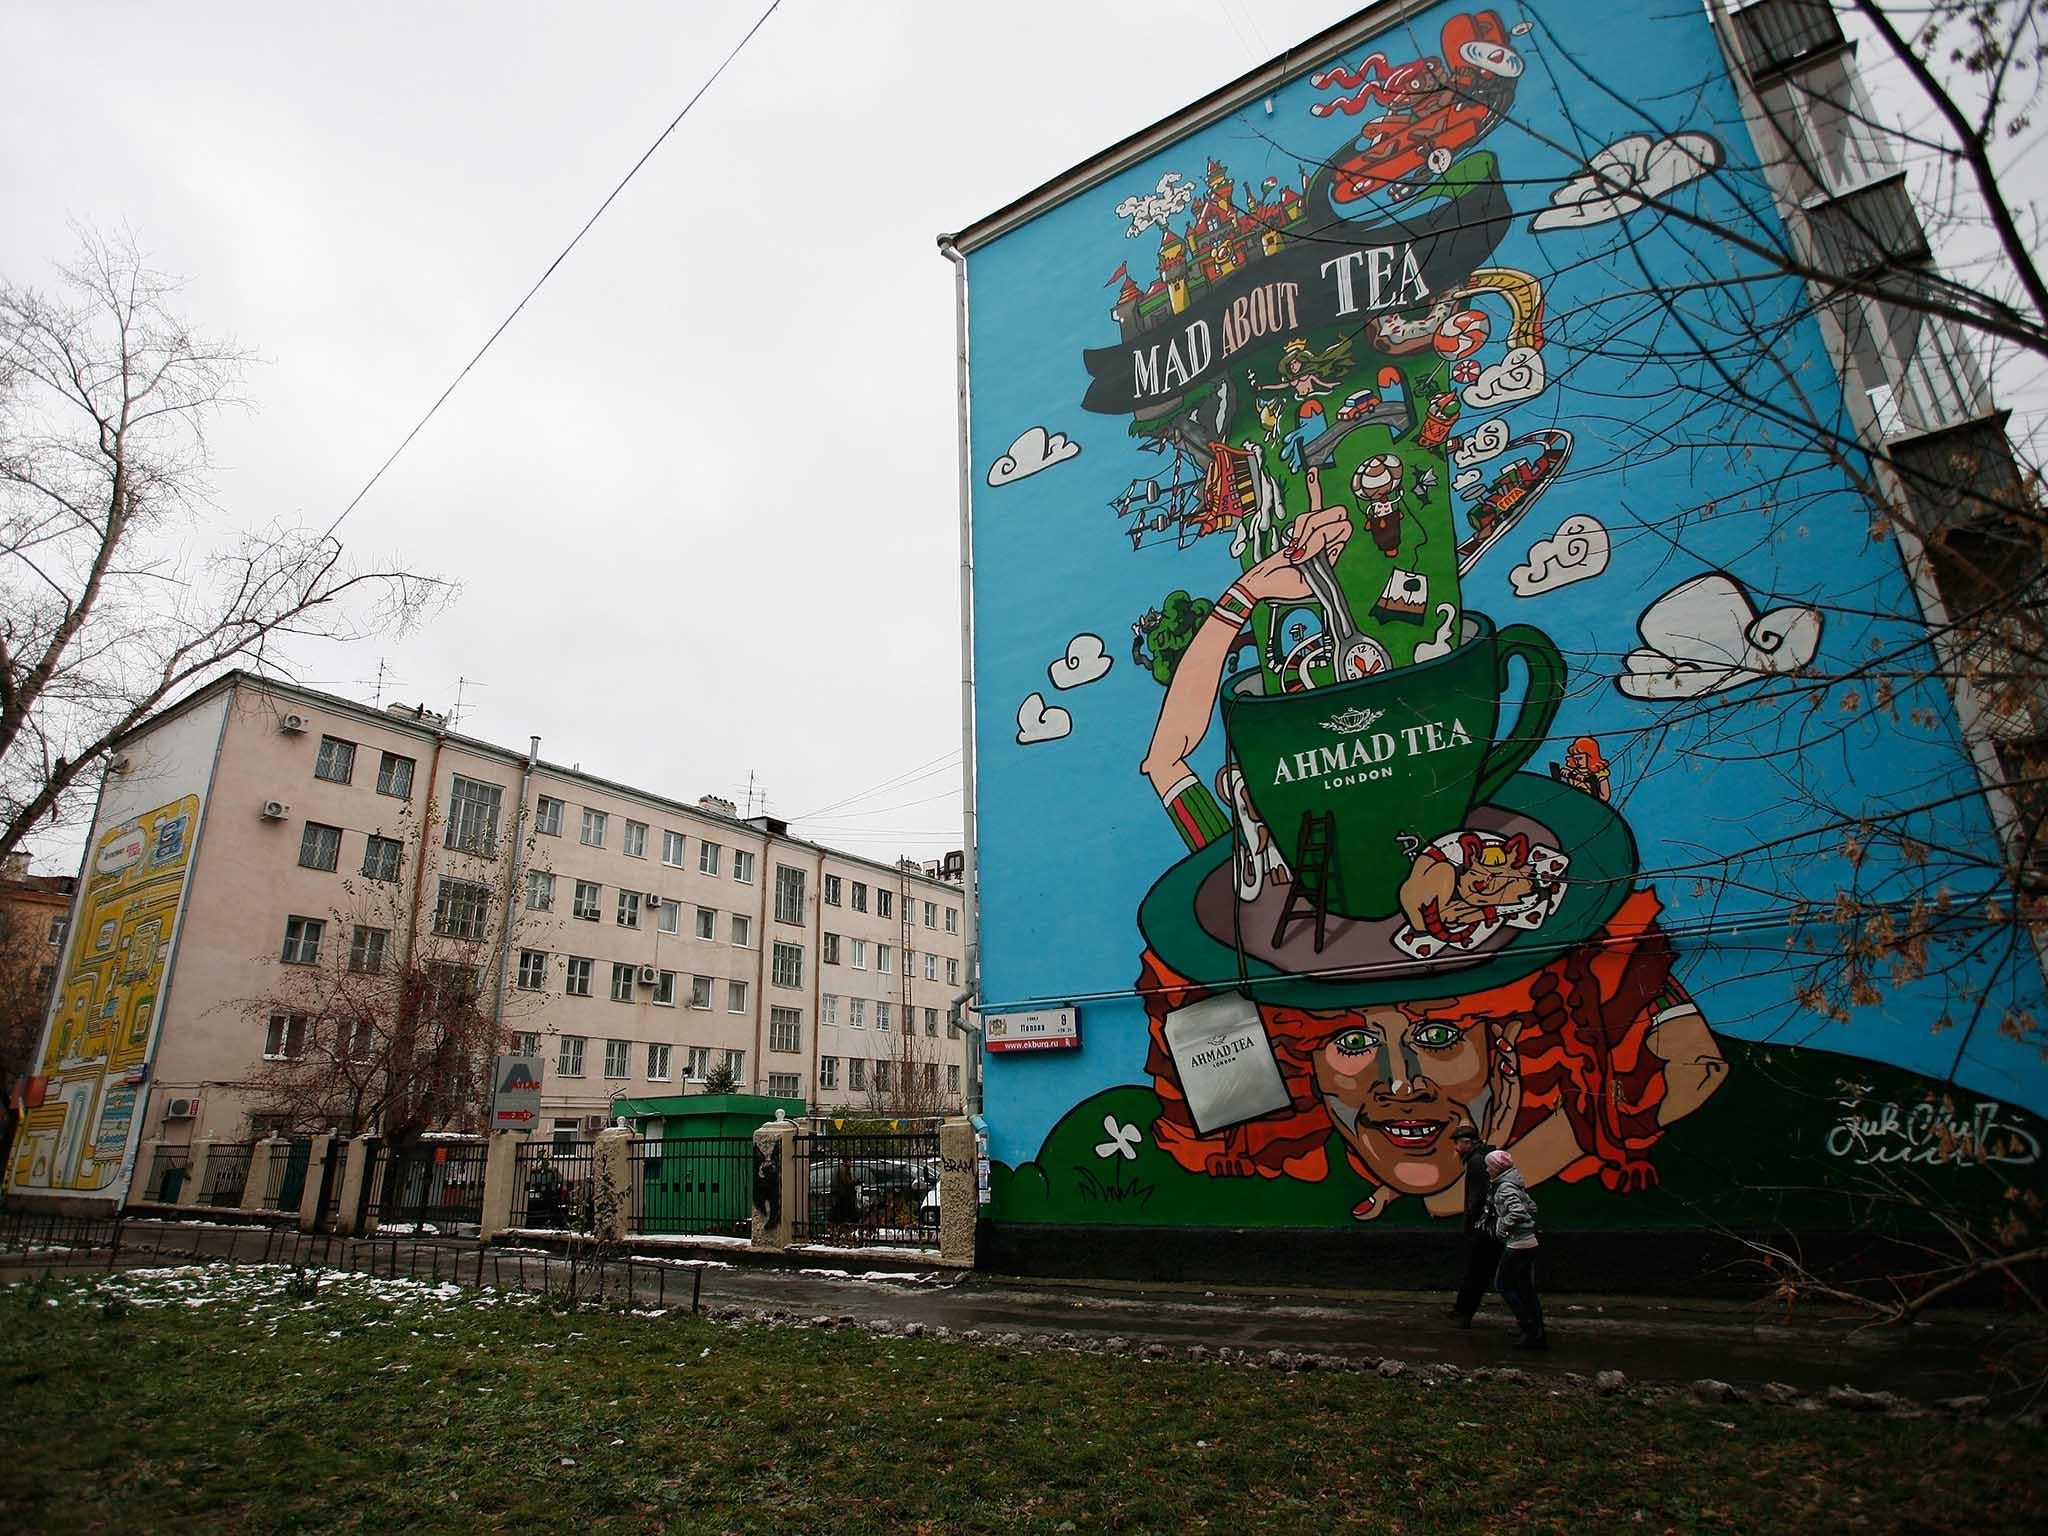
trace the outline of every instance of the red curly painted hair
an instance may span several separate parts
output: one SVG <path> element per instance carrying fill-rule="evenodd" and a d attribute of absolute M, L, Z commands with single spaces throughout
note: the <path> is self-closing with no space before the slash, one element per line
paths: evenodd
<path fill-rule="evenodd" d="M 1402 1006 L 1410 1019 L 1439 1019 L 1471 1029 L 1495 1020 L 1521 1022 L 1512 1053 L 1523 1091 L 1510 1145 L 1554 1114 L 1563 1113 L 1581 1153 L 1559 1173 L 1569 1183 L 1596 1176 L 1610 1191 L 1648 1188 L 1657 1176 L 1646 1155 L 1662 1133 L 1657 1114 L 1666 1092 L 1662 1061 L 1644 1047 L 1660 1001 L 1680 1001 L 1685 993 L 1671 978 L 1670 940 L 1656 927 L 1660 903 L 1645 889 L 1630 894 L 1600 934 L 1519 981 L 1443 1002 Z M 1287 1107 L 1206 1136 L 1195 1128 L 1162 1030 L 1167 1013 L 1213 994 L 1176 975 L 1148 950 L 1138 983 L 1151 1026 L 1147 1066 L 1164 1109 L 1152 1132 L 1160 1147 L 1192 1172 L 1228 1176 L 1288 1177 L 1313 1183 L 1326 1177 L 1331 1119 L 1315 1089 L 1313 1060 L 1329 1039 L 1360 1022 L 1359 1013 L 1305 1010 L 1262 1003 L 1258 1006 L 1291 1100 Z M 1347 1160 L 1362 1177 L 1372 1176 L 1347 1149 Z"/>

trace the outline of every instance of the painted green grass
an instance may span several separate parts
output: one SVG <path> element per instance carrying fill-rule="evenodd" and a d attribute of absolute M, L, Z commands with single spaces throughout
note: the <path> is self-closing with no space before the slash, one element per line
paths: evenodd
<path fill-rule="evenodd" d="M 2004 1429 L 1731 1406 L 1700 1408 L 1495 1383 L 1430 1385 L 1351 1374 L 1302 1374 L 725 1324 L 347 1277 L 307 1301 L 286 1295 L 281 1271 L 145 1272 L 0 1290 L 0 1530 L 199 1532 L 374 1531 L 984 1532 L 1211 1531 L 1537 1532 L 2020 1531 L 2044 1528 L 2043 1436 Z"/>

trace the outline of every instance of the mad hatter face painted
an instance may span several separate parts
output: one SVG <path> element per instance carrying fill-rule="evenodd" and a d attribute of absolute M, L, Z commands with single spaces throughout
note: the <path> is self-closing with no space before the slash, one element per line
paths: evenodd
<path fill-rule="evenodd" d="M 1486 1136 L 1517 1087 L 1510 1040 L 1498 1025 L 1472 1019 L 1436 1018 L 1390 1006 L 1312 1016 L 1333 1026 L 1313 1057 L 1314 1086 L 1343 1139 L 1373 1178 L 1396 1192 L 1426 1196 L 1448 1187 L 1465 1172 L 1451 1134 L 1467 1124 Z"/>

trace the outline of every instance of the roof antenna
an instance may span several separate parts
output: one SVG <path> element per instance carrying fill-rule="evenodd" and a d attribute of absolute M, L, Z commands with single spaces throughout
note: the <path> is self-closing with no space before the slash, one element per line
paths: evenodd
<path fill-rule="evenodd" d="M 484 683 L 458 676 L 458 689 L 454 708 L 450 716 L 449 727 L 451 731 L 459 728 L 464 706 L 464 691 L 470 687 L 486 687 Z"/>

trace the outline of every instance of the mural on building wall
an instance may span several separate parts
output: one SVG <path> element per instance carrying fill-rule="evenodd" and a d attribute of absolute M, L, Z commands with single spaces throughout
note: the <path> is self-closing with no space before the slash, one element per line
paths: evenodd
<path fill-rule="evenodd" d="M 1446 1217 L 1462 1209 L 1456 1128 L 1514 1148 L 1526 1176 L 1588 1193 L 1564 1209 L 1579 1220 L 1699 1220 L 1700 1205 L 1612 1210 L 1660 1188 L 1684 1198 L 1787 1150 L 1829 1164 L 1971 1143 L 2031 1165 L 2048 1096 L 2040 1064 L 1987 1039 L 1955 1074 L 2011 1097 L 1926 1110 L 1927 1003 L 1906 987 L 1856 1033 L 1781 1006 L 1789 910 L 1759 946 L 1724 919 L 1742 884 L 1715 852 L 1784 810 L 1766 767 L 1798 749 L 1770 685 L 1872 641 L 1874 621 L 1841 618 L 1841 594 L 1886 589 L 1896 615 L 1913 611 L 1892 550 L 1869 538 L 1868 517 L 1785 519 L 1756 501 L 1682 545 L 1661 534 L 1664 504 L 1726 498 L 1777 473 L 1768 444 L 1711 464 L 1668 454 L 1620 422 L 1672 409 L 1657 368 L 1591 348 L 1604 290 L 1690 259 L 1650 202 L 1695 195 L 1724 218 L 1759 201 L 1760 183 L 1730 190 L 1734 102 L 1701 87 L 1716 62 L 1704 19 L 1584 17 L 1571 41 L 1492 11 L 1440 7 L 972 254 L 975 505 L 984 997 L 992 1009 L 1079 1000 L 1096 1017 L 1081 1049 L 989 1063 L 995 1218 L 1255 1225 Z M 1651 135 L 1560 63 L 1574 49 L 1689 79 L 1701 120 Z M 1967 774 L 1947 701 L 1897 770 Z M 1716 717 L 1713 789 L 1687 771 L 1704 703 L 1733 711 L 1750 700 L 1760 717 Z M 1112 294 L 1045 291 L 1094 256 Z M 1810 321 L 1788 328 L 1787 363 L 1824 357 Z M 1588 160 L 1560 149 L 1611 116 L 1615 131 Z M 1130 626 L 1129 668 L 1102 643 Z M 1954 835 L 1989 836 L 1978 806 Z"/>
<path fill-rule="evenodd" d="M 134 1125 L 142 1075 L 168 963 L 172 936 L 196 833 L 200 797 L 187 795 L 122 821 L 93 841 L 70 951 L 34 1075 L 28 1081 L 24 1101 L 27 1110 L 14 1152 L 11 1187 L 25 1193 L 104 1192 L 120 1175 Z"/>

